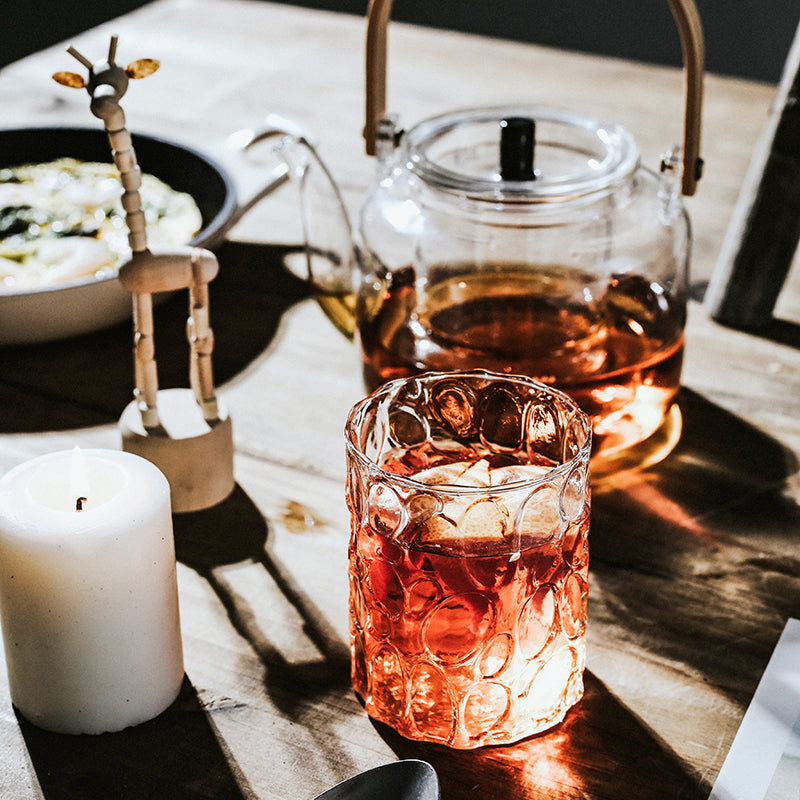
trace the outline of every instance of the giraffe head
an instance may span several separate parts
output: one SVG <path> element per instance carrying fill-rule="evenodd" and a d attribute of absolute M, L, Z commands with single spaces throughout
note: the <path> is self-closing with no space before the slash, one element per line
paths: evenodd
<path fill-rule="evenodd" d="M 130 79 L 140 79 L 151 75 L 161 66 L 157 60 L 148 58 L 136 60 L 124 68 L 115 63 L 116 50 L 118 37 L 112 36 L 107 59 L 95 62 L 90 61 L 73 47 L 68 48 L 68 52 L 88 69 L 88 76 L 87 80 L 81 74 L 66 71 L 54 73 L 53 79 L 60 84 L 72 88 L 85 88 L 92 97 L 96 96 L 99 87 L 111 87 L 101 91 L 106 95 L 111 94 L 118 102 L 125 93 Z"/>

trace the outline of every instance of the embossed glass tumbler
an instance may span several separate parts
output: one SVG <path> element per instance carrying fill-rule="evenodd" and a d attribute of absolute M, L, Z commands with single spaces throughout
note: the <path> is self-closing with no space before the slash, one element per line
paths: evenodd
<path fill-rule="evenodd" d="M 370 715 L 412 739 L 432 741 L 463 749 L 512 742 L 554 726 L 582 696 L 588 587 L 589 471 L 591 428 L 587 417 L 567 395 L 529 378 L 475 371 L 456 373 L 430 373 L 388 383 L 354 406 L 346 422 L 347 500 L 353 524 L 349 555 L 352 680 Z"/>

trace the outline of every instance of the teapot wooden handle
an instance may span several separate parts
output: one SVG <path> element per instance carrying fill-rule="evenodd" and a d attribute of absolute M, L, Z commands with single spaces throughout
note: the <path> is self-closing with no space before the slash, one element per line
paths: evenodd
<path fill-rule="evenodd" d="M 679 30 L 683 51 L 685 79 L 684 131 L 682 149 L 683 168 L 682 181 L 682 194 L 689 196 L 694 194 L 697 183 L 701 176 L 703 163 L 699 155 L 700 151 L 704 66 L 704 49 L 702 25 L 694 0 L 668 0 Z M 367 13 L 366 62 L 366 119 L 364 133 L 367 154 L 375 156 L 377 127 L 386 113 L 387 30 L 393 0 L 370 0 Z"/>

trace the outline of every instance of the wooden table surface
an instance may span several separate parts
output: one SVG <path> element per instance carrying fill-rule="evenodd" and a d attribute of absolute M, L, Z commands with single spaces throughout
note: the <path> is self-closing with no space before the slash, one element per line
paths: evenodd
<path fill-rule="evenodd" d="M 685 425 L 679 446 L 659 465 L 598 486 L 593 503 L 586 697 L 559 728 L 512 747 L 463 752 L 407 741 L 368 719 L 348 683 L 346 550 L 350 527 L 344 502 L 343 419 L 362 391 L 355 348 L 334 332 L 297 274 L 298 223 L 293 191 L 286 186 L 245 216 L 218 251 L 222 271 L 211 287 L 217 381 L 234 423 L 236 491 L 218 508 L 174 517 L 187 683 L 177 703 L 161 717 L 135 729 L 96 738 L 44 734 L 16 716 L 0 678 L 0 796 L 11 798 L 308 798 L 360 770 L 405 757 L 425 758 L 437 768 L 445 800 L 468 798 L 701 798 L 707 796 L 787 618 L 800 616 L 800 353 L 795 324 L 800 295 L 792 278 L 780 302 L 788 321 L 759 336 L 720 327 L 695 300 L 690 308 L 681 404 Z M 163 63 L 157 75 L 132 84 L 123 102 L 129 127 L 213 152 L 233 130 L 262 123 L 270 112 L 292 119 L 314 137 L 353 210 L 372 176 L 373 164 L 362 152 L 364 19 L 245 0 L 160 0 L 73 40 L 92 61 L 107 53 L 109 33 L 119 34 L 119 63 L 152 56 Z M 682 78 L 680 71 L 392 23 L 390 31 L 389 104 L 407 125 L 441 110 L 508 100 L 567 106 L 619 122 L 632 130 L 650 167 L 681 134 Z M 116 421 L 131 395 L 130 326 L 126 324 L 72 341 L 0 348 L 0 472 L 41 453 L 73 446 L 120 447 Z M 705 176 L 688 204 L 694 227 L 692 282 L 696 298 L 710 275 L 743 178 L 776 90 L 771 86 L 707 76 L 704 132 Z M 99 123 L 89 114 L 87 94 L 55 85 L 51 73 L 78 68 L 63 43 L 0 71 L 1 125 Z M 184 299 L 172 298 L 156 311 L 161 386 L 185 385 Z M 233 160 L 230 168 L 245 194 L 258 179 L 258 171 Z"/>

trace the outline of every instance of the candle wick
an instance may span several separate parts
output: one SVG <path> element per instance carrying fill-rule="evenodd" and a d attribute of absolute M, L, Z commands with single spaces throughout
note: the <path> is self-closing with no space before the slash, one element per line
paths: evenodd
<path fill-rule="evenodd" d="M 78 497 L 76 501 L 76 511 L 82 511 L 83 509 L 83 504 L 87 502 L 87 498 L 85 497 Z"/>

